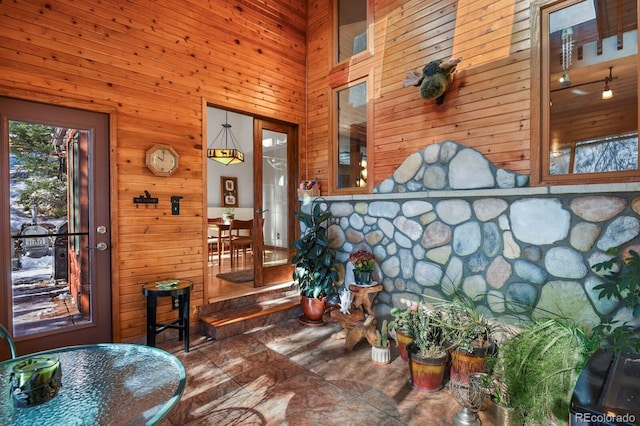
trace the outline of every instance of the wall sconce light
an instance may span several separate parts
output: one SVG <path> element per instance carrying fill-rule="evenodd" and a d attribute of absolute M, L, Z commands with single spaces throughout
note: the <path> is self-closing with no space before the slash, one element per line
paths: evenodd
<path fill-rule="evenodd" d="M 609 76 L 605 77 L 604 81 L 605 85 L 602 94 L 602 99 L 605 100 L 610 99 L 613 97 L 613 93 L 609 86 L 609 83 L 615 79 L 617 79 L 617 77 L 613 77 L 612 74 L 612 68 L 614 67 L 609 67 Z"/>
<path fill-rule="evenodd" d="M 231 130 L 231 126 L 228 122 L 228 112 L 226 112 L 225 123 L 221 125 L 222 128 L 213 141 L 207 150 L 207 157 L 225 165 L 234 164 L 244 162 L 244 153 L 239 149 L 239 144 Z M 220 147 L 215 149 L 215 144 L 220 138 Z M 229 136 L 231 139 L 231 146 L 229 146 Z M 224 147 L 221 145 L 224 139 Z"/>

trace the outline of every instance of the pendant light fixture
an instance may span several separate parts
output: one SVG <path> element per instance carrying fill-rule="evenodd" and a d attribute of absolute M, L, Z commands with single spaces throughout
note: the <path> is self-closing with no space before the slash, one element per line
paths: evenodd
<path fill-rule="evenodd" d="M 561 87 L 571 87 L 571 82 L 568 70 L 570 68 L 572 61 L 573 37 L 573 31 L 571 27 L 562 30 L 561 41 L 561 58 L 563 73 L 559 80 Z"/>
<path fill-rule="evenodd" d="M 225 112 L 225 123 L 221 125 L 222 128 L 213 141 L 207 150 L 207 157 L 225 165 L 234 164 L 244 162 L 244 153 L 239 149 L 239 144 L 231 130 L 231 126 L 228 122 L 228 112 Z M 216 142 L 220 139 L 220 144 L 218 148 L 216 148 Z M 229 137 L 231 140 L 231 147 L 229 144 Z"/>
<path fill-rule="evenodd" d="M 609 76 L 605 77 L 604 81 L 605 85 L 602 94 L 602 99 L 605 100 L 610 99 L 613 97 L 613 93 L 609 86 L 609 83 L 613 81 L 613 80 L 617 78 L 612 76 L 612 70 L 613 66 L 609 67 Z"/>

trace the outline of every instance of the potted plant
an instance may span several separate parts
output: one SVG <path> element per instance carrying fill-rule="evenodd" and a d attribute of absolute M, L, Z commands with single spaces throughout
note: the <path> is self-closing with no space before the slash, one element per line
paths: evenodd
<path fill-rule="evenodd" d="M 593 338 L 588 338 L 582 329 L 556 319 L 537 321 L 527 326 L 519 333 L 501 343 L 496 359 L 496 365 L 492 370 L 498 373 L 501 385 L 510 398 L 510 406 L 514 408 L 518 416 L 513 416 L 518 421 L 518 417 L 525 420 L 527 424 L 550 424 L 555 422 L 566 423 L 569 419 L 570 399 L 581 370 L 597 347 Z"/>
<path fill-rule="evenodd" d="M 375 256 L 370 252 L 366 250 L 358 250 L 349 254 L 349 261 L 353 266 L 354 280 L 357 285 L 366 286 L 370 284 L 372 271 L 375 266 Z"/>
<path fill-rule="evenodd" d="M 442 315 L 438 318 L 443 334 L 443 342 L 451 354 L 452 359 L 451 368 L 451 374 L 465 374 L 477 372 L 485 372 L 486 357 L 495 350 L 495 343 L 491 338 L 492 327 L 488 319 L 479 313 L 471 301 L 461 296 L 451 301 L 440 302 L 438 308 Z"/>
<path fill-rule="evenodd" d="M 388 337 L 388 331 L 389 331 L 387 319 L 384 319 L 380 329 L 376 331 L 376 341 L 374 345 L 372 345 L 372 360 L 377 363 L 386 364 L 390 363 L 390 349 Z"/>
<path fill-rule="evenodd" d="M 412 321 L 414 321 L 417 314 L 418 307 L 417 305 L 413 305 L 407 308 L 400 308 L 396 307 L 392 308 L 391 313 L 393 319 L 389 325 L 389 329 L 394 331 L 397 345 L 398 346 L 401 358 L 406 362 L 408 362 L 407 347 L 413 340 L 409 333 L 409 328 Z"/>
<path fill-rule="evenodd" d="M 428 311 L 423 305 L 415 309 L 415 315 L 408 326 L 408 332 L 413 340 L 407 347 L 407 352 L 411 379 L 410 383 L 413 388 L 428 391 L 436 391 L 442 388 L 448 360 L 448 352 L 442 345 L 442 331 L 440 327 L 440 313 L 436 311 Z"/>
<path fill-rule="evenodd" d="M 303 227 L 302 235 L 294 241 L 294 254 L 290 263 L 295 267 L 292 276 L 295 285 L 300 292 L 303 315 L 299 320 L 306 325 L 324 325 L 322 318 L 324 312 L 325 298 L 335 291 L 335 283 L 339 278 L 336 266 L 337 261 L 333 250 L 329 245 L 327 223 L 331 213 L 324 208 L 317 197 L 310 206 L 310 212 L 297 211 L 295 215 Z"/>
<path fill-rule="evenodd" d="M 233 219 L 234 219 L 235 215 L 235 209 L 231 207 L 226 207 L 223 211 L 222 215 L 223 221 L 226 224 L 230 224 Z"/>
<path fill-rule="evenodd" d="M 502 376 L 488 368 L 489 373 L 469 373 L 470 381 L 481 391 L 483 397 L 481 406 L 481 410 L 485 411 L 490 424 L 497 426 L 520 426 L 524 424 L 524 420 L 516 411 L 513 407 L 511 399 L 505 382 Z"/>

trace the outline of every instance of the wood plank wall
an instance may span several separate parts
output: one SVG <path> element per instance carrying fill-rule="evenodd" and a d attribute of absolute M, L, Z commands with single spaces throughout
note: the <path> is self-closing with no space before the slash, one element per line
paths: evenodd
<path fill-rule="evenodd" d="M 406 157 L 430 144 L 450 139 L 475 148 L 487 156 L 496 166 L 527 174 L 530 169 L 530 83 L 530 67 L 529 0 L 448 0 L 433 2 L 418 0 L 375 0 L 374 55 L 371 60 L 349 64 L 339 74 L 355 76 L 368 72 L 373 72 L 373 105 L 374 109 L 373 160 L 369 170 L 370 182 L 376 185 L 389 176 Z M 328 188 L 329 116 L 330 85 L 334 77 L 329 74 L 332 66 L 330 57 L 331 25 L 330 1 L 324 0 L 309 0 L 309 96 L 307 145 L 301 148 L 301 175 L 319 179 L 323 189 Z M 420 98 L 417 87 L 402 88 L 406 72 L 421 68 L 432 60 L 463 56 L 454 82 L 441 106 Z"/>
<path fill-rule="evenodd" d="M 300 125 L 300 176 L 320 179 L 325 194 L 329 168 L 329 123 L 331 16 L 331 0 L 244 0 L 99 2 L 88 0 L 38 2 L 17 0 L 0 2 L 0 95 L 113 112 L 115 118 L 113 131 L 114 225 L 117 241 L 113 249 L 115 340 L 124 340 L 144 335 L 145 312 L 140 283 L 170 276 L 195 280 L 194 307 L 203 302 L 204 256 L 204 147 L 203 103 Z M 371 60 L 347 66 L 342 74 L 348 78 L 370 73 L 373 77 L 374 125 L 371 182 L 378 184 L 392 173 L 405 157 L 429 144 L 451 139 L 480 150 L 497 166 L 524 173 L 529 172 L 529 83 L 530 71 L 529 0 L 449 0 L 430 2 L 419 0 L 375 0 L 374 55 Z M 431 60 L 462 56 L 455 82 L 441 107 L 420 98 L 416 87 L 401 88 L 406 72 L 421 68 Z M 169 178 L 154 177 L 144 166 L 145 150 L 157 142 L 170 143 L 180 155 L 180 170 Z M 136 209 L 130 200 L 147 189 L 155 197 L 166 199 L 175 193 L 183 196 L 179 226 L 170 216 L 169 209 Z"/>
<path fill-rule="evenodd" d="M 192 319 L 196 318 L 195 307 L 203 303 L 206 257 L 204 236 L 206 212 L 204 139 L 203 102 L 257 116 L 294 123 L 304 129 L 307 6 L 305 0 L 282 0 L 275 2 L 264 0 L 138 0 L 133 2 L 80 0 L 20 1 L 0 1 L 0 95 L 112 113 L 112 198 L 113 258 L 114 338 L 117 342 L 145 335 L 145 301 L 141 291 L 141 283 L 172 277 L 194 280 Z M 168 143 L 180 154 L 180 168 L 172 177 L 155 177 L 145 168 L 145 151 L 156 143 Z M 164 201 L 157 209 L 136 208 L 131 200 L 145 191 Z M 170 195 L 183 195 L 180 219 L 170 216 Z M 159 320 L 169 318 L 169 302 L 160 307 Z"/>

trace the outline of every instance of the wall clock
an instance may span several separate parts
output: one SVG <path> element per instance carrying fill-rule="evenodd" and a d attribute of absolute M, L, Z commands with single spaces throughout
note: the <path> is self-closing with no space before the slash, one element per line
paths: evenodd
<path fill-rule="evenodd" d="M 178 166 L 179 157 L 175 150 L 169 145 L 157 144 L 146 151 L 146 164 L 152 173 L 158 176 L 168 176 L 172 174 L 177 170 Z"/>

